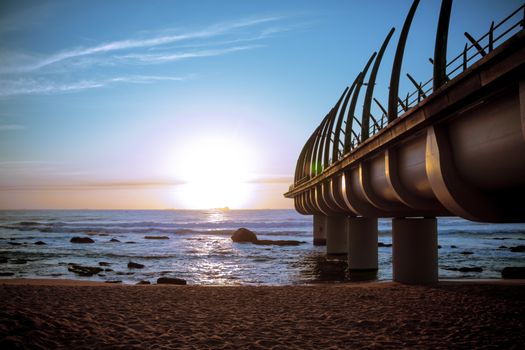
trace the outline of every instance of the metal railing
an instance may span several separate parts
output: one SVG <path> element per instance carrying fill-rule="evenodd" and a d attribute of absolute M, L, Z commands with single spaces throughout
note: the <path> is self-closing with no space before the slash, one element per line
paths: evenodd
<path fill-rule="evenodd" d="M 523 29 L 525 26 L 525 3 L 497 24 L 491 23 L 489 31 L 476 40 L 469 33 L 465 32 L 465 36 L 471 44 L 466 43 L 462 52 L 446 64 L 446 73 L 447 81 L 450 81 L 468 69 L 473 64 L 496 48 L 496 44 L 500 44 Z M 401 115 L 413 108 L 434 93 L 433 88 L 433 77 L 424 82 L 418 83 L 411 75 L 407 73 L 407 77 L 417 89 L 409 93 L 402 99 L 398 98 L 397 114 Z M 382 113 L 381 117 L 376 119 L 371 115 L 373 122 L 369 129 L 370 138 L 388 125 L 388 117 L 384 108 L 380 106 Z M 325 169 L 323 164 L 315 164 L 311 163 L 312 168 L 310 174 L 306 174 L 290 186 L 290 190 L 314 177 L 320 175 Z M 350 149 L 346 154 L 350 153 L 361 144 L 361 135 L 352 130 L 352 134 L 350 140 Z M 337 145 L 338 149 L 338 155 L 337 159 L 329 158 L 328 167 L 336 162 L 345 154 L 343 149 L 344 145 Z M 354 116 L 354 120 L 361 126 L 361 122 Z M 330 142 L 335 142 L 330 135 Z M 433 60 L 429 59 L 430 63 L 433 64 Z M 344 136 L 344 130 L 340 131 Z"/>

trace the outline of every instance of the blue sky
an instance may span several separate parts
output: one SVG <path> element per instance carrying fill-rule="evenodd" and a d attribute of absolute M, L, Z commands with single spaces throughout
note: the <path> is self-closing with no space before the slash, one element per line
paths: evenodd
<path fill-rule="evenodd" d="M 187 208 L 199 205 L 184 198 L 192 195 L 180 189 L 191 177 L 185 169 L 188 157 L 198 162 L 211 179 L 220 174 L 243 173 L 242 182 L 248 184 L 246 198 L 231 207 L 256 208 L 292 208 L 293 202 L 281 197 L 291 182 L 297 156 L 308 136 L 361 69 L 371 53 L 377 50 L 391 27 L 397 27 L 379 72 L 375 96 L 385 104 L 392 59 L 399 32 L 411 2 L 406 1 L 288 1 L 1 1 L 0 11 L 0 208 Z M 487 31 L 491 21 L 499 21 L 521 5 L 522 1 L 456 0 L 453 5 L 449 39 L 449 56 L 455 56 L 465 45 L 464 30 L 478 37 Z M 402 72 L 408 72 L 419 80 L 427 80 L 431 75 L 432 67 L 428 60 L 432 55 L 440 2 L 422 0 L 412 25 Z M 231 147 L 246 150 L 247 164 L 228 160 L 206 168 L 215 146 L 231 141 Z M 412 89 L 406 78 L 401 85 L 401 96 Z M 206 150 L 195 144 L 208 145 Z"/>

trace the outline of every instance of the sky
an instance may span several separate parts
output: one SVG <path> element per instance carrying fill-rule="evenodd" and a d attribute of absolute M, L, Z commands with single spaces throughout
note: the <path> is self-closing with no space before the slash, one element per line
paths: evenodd
<path fill-rule="evenodd" d="M 239 1 L 4 1 L 0 2 L 0 209 L 185 209 L 229 206 L 244 209 L 293 208 L 293 201 L 282 196 L 292 182 L 296 161 L 304 142 L 362 68 L 373 51 L 377 51 L 391 27 L 396 29 L 378 74 L 375 97 L 386 105 L 392 60 L 399 33 L 411 2 L 398 0 L 354 1 L 301 1 L 297 0 Z M 456 0 L 453 4 L 448 47 L 449 58 L 456 56 L 466 43 L 463 31 L 478 37 L 487 32 L 491 21 L 498 22 L 520 6 L 522 1 L 506 0 Z M 423 82 L 432 76 L 432 67 L 427 58 L 432 57 L 440 1 L 422 0 L 416 13 L 408 39 L 402 71 Z M 407 79 L 401 80 L 400 96 L 413 89 Z"/>

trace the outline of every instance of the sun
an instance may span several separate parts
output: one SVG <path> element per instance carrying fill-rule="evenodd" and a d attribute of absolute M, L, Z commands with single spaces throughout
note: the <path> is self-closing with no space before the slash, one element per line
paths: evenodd
<path fill-rule="evenodd" d="M 252 177 L 254 156 L 249 146 L 238 141 L 225 138 L 214 138 L 206 137 L 195 141 L 183 147 L 181 160 L 177 165 L 177 171 L 184 184 L 180 186 L 178 193 L 179 199 L 187 209 L 203 209 L 228 207 L 233 208 L 243 208 L 249 196 L 250 186 L 249 182 Z"/>

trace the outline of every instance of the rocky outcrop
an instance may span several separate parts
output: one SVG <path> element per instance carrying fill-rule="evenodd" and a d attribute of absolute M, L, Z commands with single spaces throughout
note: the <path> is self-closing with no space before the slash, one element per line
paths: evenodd
<path fill-rule="evenodd" d="M 259 240 L 254 232 L 245 228 L 240 228 L 233 233 L 231 237 L 232 241 L 238 243 L 250 243 L 258 245 L 267 245 L 288 246 L 297 246 L 301 244 L 306 243 L 305 242 L 293 240 Z"/>
<path fill-rule="evenodd" d="M 502 278 L 507 279 L 525 279 L 525 267 L 505 267 L 502 271 Z"/>
<path fill-rule="evenodd" d="M 518 245 L 520 246 L 511 247 L 510 250 L 512 252 L 525 252 L 525 245 Z"/>
<path fill-rule="evenodd" d="M 94 243 L 95 241 L 88 237 L 74 237 L 69 241 L 72 243 L 79 243 L 83 244 L 88 243 Z"/>
<path fill-rule="evenodd" d="M 231 237 L 232 241 L 238 243 L 254 243 L 258 241 L 258 239 L 255 233 L 245 228 L 240 228 L 234 232 Z"/>
<path fill-rule="evenodd" d="M 94 267 L 84 266 L 76 264 L 71 263 L 69 264 L 68 265 L 68 271 L 69 271 L 81 276 L 88 277 L 99 273 L 103 271 L 103 269 L 98 267 Z"/>
<path fill-rule="evenodd" d="M 161 277 L 157 279 L 157 284 L 164 284 L 181 285 L 185 285 L 187 284 L 186 280 L 178 278 L 170 277 Z"/>
<path fill-rule="evenodd" d="M 133 269 L 140 269 L 145 267 L 145 265 L 133 262 L 130 261 L 127 266 L 128 268 Z"/>

